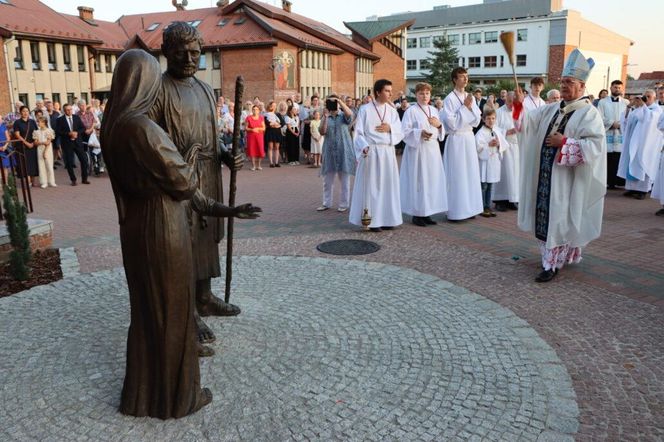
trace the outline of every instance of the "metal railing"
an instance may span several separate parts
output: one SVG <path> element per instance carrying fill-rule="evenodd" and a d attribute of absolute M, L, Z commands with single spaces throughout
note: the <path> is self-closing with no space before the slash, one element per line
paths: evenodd
<path fill-rule="evenodd" d="M 27 166 L 25 154 L 22 150 L 13 150 L 7 154 L 6 158 L 8 159 L 10 165 L 9 169 L 5 169 L 4 165 L 0 161 L 0 176 L 3 192 L 7 185 L 10 173 L 14 177 L 19 195 L 22 196 L 23 203 L 26 208 L 28 213 L 32 213 L 34 210 L 31 193 L 31 189 L 27 172 Z M 0 220 L 4 220 L 4 209 L 2 205 L 2 200 L 0 197 Z M 12 140 L 10 143 L 21 142 L 18 140 Z"/>

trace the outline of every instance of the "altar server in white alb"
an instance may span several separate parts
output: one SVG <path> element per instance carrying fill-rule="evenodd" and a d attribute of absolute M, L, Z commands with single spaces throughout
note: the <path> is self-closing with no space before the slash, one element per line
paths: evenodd
<path fill-rule="evenodd" d="M 495 217 L 496 213 L 491 210 L 492 192 L 492 188 L 494 184 L 499 182 L 501 178 L 501 160 L 508 144 L 503 132 L 500 128 L 496 126 L 496 111 L 492 109 L 485 109 L 483 120 L 484 124 L 481 128 L 475 135 L 477 152 L 479 161 L 481 186 L 483 199 L 483 211 L 481 216 L 486 217 Z"/>
<path fill-rule="evenodd" d="M 582 248 L 594 239 L 600 236 L 606 186 L 606 137 L 601 115 L 584 94 L 586 81 L 595 62 L 591 59 L 586 60 L 580 51 L 574 50 L 570 55 L 562 72 L 561 87 L 562 102 L 549 104 L 526 113 L 519 137 L 521 161 L 521 179 L 518 218 L 519 227 L 523 230 L 533 232 L 539 242 L 542 261 L 542 270 L 535 279 L 538 283 L 550 281 L 565 264 L 580 262 Z M 524 97 L 519 89 L 515 96 L 515 107 L 518 113 L 522 109 Z"/>
<path fill-rule="evenodd" d="M 525 97 L 523 101 L 523 105 L 526 111 L 532 111 L 537 109 L 546 105 L 546 103 L 541 97 L 541 93 L 544 87 L 544 81 L 542 77 L 534 77 L 530 83 L 530 93 Z"/>
<path fill-rule="evenodd" d="M 618 170 L 618 175 L 626 180 L 624 195 L 630 197 L 641 200 L 645 199 L 646 194 L 650 191 L 659 166 L 659 157 L 662 146 L 662 134 L 657 127 L 662 110 L 656 101 L 656 94 L 654 90 L 647 90 L 642 98 L 638 96 L 632 100 L 631 109 L 627 111 L 626 127 Z"/>
<path fill-rule="evenodd" d="M 452 71 L 451 78 L 456 88 L 445 98 L 441 117 L 448 135 L 445 147 L 443 161 L 447 180 L 448 202 L 448 210 L 447 219 L 454 222 L 471 218 L 483 212 L 483 207 L 478 158 L 473 130 L 480 122 L 480 111 L 472 95 L 465 92 L 468 81 L 467 71 L 462 67 L 457 67 Z"/>
<path fill-rule="evenodd" d="M 427 83 L 418 83 L 415 87 L 417 103 L 406 110 L 403 116 L 402 125 L 405 147 L 402 159 L 400 175 L 401 207 L 404 214 L 411 215 L 413 224 L 423 227 L 436 224 L 431 215 L 447 211 L 447 184 L 438 142 L 444 140 L 445 132 L 436 108 L 428 104 L 430 100 L 432 87 Z"/>
<path fill-rule="evenodd" d="M 519 198 L 519 148 L 518 144 L 517 131 L 513 117 L 513 106 L 514 92 L 511 91 L 505 95 L 505 104 L 496 111 L 496 125 L 504 132 L 507 143 L 501 162 L 501 170 L 500 181 L 494 184 L 493 189 L 493 199 L 497 211 L 517 210 Z"/>
<path fill-rule="evenodd" d="M 662 204 L 663 208 L 657 211 L 654 215 L 660 216 L 664 216 L 664 141 L 660 155 L 659 167 L 657 175 L 655 179 L 651 195 L 651 197 L 658 200 Z M 658 123 L 658 128 L 662 134 L 663 141 L 664 139 L 664 110 L 660 115 Z M 664 91 L 664 87 L 660 90 Z M 661 104 L 660 107 L 664 107 Z"/>
<path fill-rule="evenodd" d="M 374 87 L 375 99 L 362 106 L 357 115 L 354 128 L 354 148 L 359 162 L 357 167 L 349 219 L 352 224 L 362 225 L 363 214 L 366 208 L 371 220 L 369 227 L 372 231 L 389 230 L 403 223 L 400 200 L 399 175 L 394 146 L 403 139 L 400 120 L 395 107 L 391 104 L 392 84 L 389 80 L 382 79 L 375 82 Z"/>
<path fill-rule="evenodd" d="M 600 100 L 598 104 L 598 110 L 602 116 L 606 132 L 607 144 L 607 189 L 614 189 L 625 184 L 624 179 L 617 176 L 618 167 L 623 138 L 622 123 L 621 123 L 629 101 L 622 98 L 623 88 L 623 83 L 619 80 L 614 80 L 611 84 L 611 95 Z"/>

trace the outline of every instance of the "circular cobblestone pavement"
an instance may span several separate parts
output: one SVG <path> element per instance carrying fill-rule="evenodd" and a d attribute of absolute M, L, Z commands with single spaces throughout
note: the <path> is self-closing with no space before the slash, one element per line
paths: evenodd
<path fill-rule="evenodd" d="M 234 269 L 233 301 L 244 309 L 239 317 L 207 320 L 220 340 L 216 356 L 201 361 L 202 384 L 213 390 L 214 402 L 196 414 L 177 421 L 125 417 L 117 412 L 124 371 L 125 342 L 129 316 L 126 283 L 121 269 L 77 276 L 0 300 L 0 404 L 0 440 L 306 440 L 571 440 L 578 427 L 578 410 L 569 375 L 555 353 L 527 323 L 502 306 L 430 275 L 388 265 L 356 261 L 290 257 L 238 257 Z"/>

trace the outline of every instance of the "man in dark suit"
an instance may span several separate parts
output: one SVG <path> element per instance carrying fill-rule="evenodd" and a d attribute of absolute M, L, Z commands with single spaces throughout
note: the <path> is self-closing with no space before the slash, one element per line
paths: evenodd
<path fill-rule="evenodd" d="M 88 171 L 89 169 L 88 158 L 83 146 L 82 137 L 85 132 L 85 128 L 79 116 L 73 114 L 73 110 L 71 104 L 65 104 L 63 108 L 64 114 L 57 119 L 56 129 L 56 133 L 60 139 L 63 152 L 64 162 L 70 178 L 72 187 L 77 184 L 77 179 L 74 172 L 75 162 L 74 154 L 78 158 L 81 166 L 82 184 L 91 184 L 88 180 Z"/>

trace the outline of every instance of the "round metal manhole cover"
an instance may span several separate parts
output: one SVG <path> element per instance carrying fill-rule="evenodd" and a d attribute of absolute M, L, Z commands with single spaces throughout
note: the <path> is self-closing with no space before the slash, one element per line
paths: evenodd
<path fill-rule="evenodd" d="M 374 253 L 380 249 L 380 247 L 377 243 L 364 240 L 346 239 L 344 240 L 335 240 L 322 243 L 317 246 L 318 250 L 323 253 L 335 255 L 361 255 Z"/>

